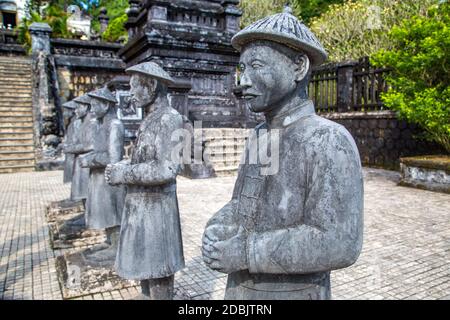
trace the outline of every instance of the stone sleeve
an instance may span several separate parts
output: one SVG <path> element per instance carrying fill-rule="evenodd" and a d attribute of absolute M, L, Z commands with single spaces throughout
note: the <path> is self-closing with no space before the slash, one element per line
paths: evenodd
<path fill-rule="evenodd" d="M 123 184 L 133 185 L 150 186 L 161 185 L 175 181 L 178 174 L 181 168 L 180 163 L 177 163 L 176 159 L 172 159 L 172 151 L 176 146 L 178 142 L 171 140 L 171 135 L 175 130 L 183 128 L 182 116 L 174 116 L 169 119 L 163 120 L 162 119 L 161 128 L 156 139 L 156 158 L 152 159 L 147 162 L 123 166 L 121 180 Z"/>
<path fill-rule="evenodd" d="M 308 158 L 308 173 L 307 186 L 308 190 L 303 213 L 304 224 L 271 231 L 250 233 L 247 240 L 248 261 L 250 273 L 296 274 L 303 274 L 320 272 L 347 267 L 355 262 L 359 255 L 362 247 L 363 217 L 363 189 L 362 172 L 358 152 L 352 137 L 346 131 L 338 130 L 322 137 L 323 143 L 316 144 Z"/>
<path fill-rule="evenodd" d="M 123 159 L 124 151 L 124 139 L 125 131 L 123 123 L 119 120 L 114 120 L 111 124 L 111 129 L 109 139 L 109 162 L 106 164 L 114 164 L 119 162 Z"/>

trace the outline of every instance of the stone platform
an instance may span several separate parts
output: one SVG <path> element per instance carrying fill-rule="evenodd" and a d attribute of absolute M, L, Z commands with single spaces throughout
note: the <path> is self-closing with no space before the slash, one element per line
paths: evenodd
<path fill-rule="evenodd" d="M 113 266 L 113 262 L 99 266 L 93 266 L 84 258 L 83 251 L 79 251 L 71 254 L 65 254 L 56 258 L 56 266 L 58 277 L 62 290 L 63 299 L 70 299 L 84 296 L 91 295 L 139 286 L 139 282 L 125 280 L 119 277 L 115 272 Z"/>
<path fill-rule="evenodd" d="M 82 201 L 73 201 L 69 199 L 64 200 L 51 202 L 46 209 L 46 217 L 48 222 L 54 222 L 68 215 L 79 214 L 84 212 L 84 205 Z"/>
<path fill-rule="evenodd" d="M 80 219 L 83 215 L 83 213 L 71 213 L 59 216 L 58 216 L 54 222 L 49 223 L 49 228 L 50 242 L 52 249 L 56 250 L 59 249 L 65 249 L 87 247 L 101 243 L 106 240 L 106 233 L 102 230 L 94 230 L 86 229 L 84 224 L 70 224 L 68 222 Z"/>

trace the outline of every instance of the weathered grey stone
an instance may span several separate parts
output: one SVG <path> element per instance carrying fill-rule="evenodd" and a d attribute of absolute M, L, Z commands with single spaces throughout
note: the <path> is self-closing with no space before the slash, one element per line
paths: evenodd
<path fill-rule="evenodd" d="M 92 265 L 85 257 L 86 251 L 71 254 L 67 254 L 57 257 L 56 262 L 56 268 L 64 299 L 69 299 L 78 297 L 88 295 L 133 287 L 137 285 L 136 281 L 131 281 L 120 278 L 114 271 L 113 264 L 106 264 L 102 266 Z"/>
<path fill-rule="evenodd" d="M 88 94 L 91 98 L 91 111 L 95 119 L 92 123 L 93 129 L 92 146 L 92 151 L 81 156 L 81 167 L 90 169 L 88 196 L 86 202 L 86 224 L 89 229 L 103 229 L 113 227 L 120 225 L 124 195 L 124 188 L 111 186 L 105 182 L 104 171 L 107 165 L 111 163 L 116 163 L 122 160 L 123 155 L 124 128 L 122 122 L 117 117 L 114 106 L 116 102 L 114 97 L 108 89 L 104 88 Z"/>
<path fill-rule="evenodd" d="M 50 54 L 51 50 L 50 49 L 50 35 L 52 32 L 52 28 L 46 23 L 41 23 L 35 22 L 30 25 L 29 30 L 31 35 L 31 39 L 32 43 L 31 46 L 33 54 L 37 54 L 38 52 L 42 52 L 45 54 Z"/>
<path fill-rule="evenodd" d="M 59 249 L 84 248 L 103 243 L 107 240 L 107 236 L 104 230 L 98 230 L 86 229 L 84 212 L 79 213 L 79 212 L 74 211 L 63 215 L 58 215 L 55 219 L 55 221 L 49 224 L 50 246 L 55 250 Z"/>
<path fill-rule="evenodd" d="M 67 141 L 64 146 L 64 152 L 67 154 L 74 154 L 74 159 L 73 174 L 71 188 L 71 195 L 70 199 L 74 201 L 87 199 L 87 195 L 89 178 L 89 169 L 81 167 L 80 159 L 81 155 L 91 151 L 93 147 L 92 144 L 92 119 L 89 113 L 90 104 L 90 98 L 86 96 L 81 96 L 74 100 L 78 105 L 75 110 L 76 118 L 73 124 L 73 138 Z"/>
<path fill-rule="evenodd" d="M 64 116 L 65 132 L 64 143 L 69 145 L 73 143 L 73 140 L 75 136 L 74 127 L 74 123 L 76 119 L 75 112 L 77 105 L 74 101 L 70 101 L 63 104 L 64 110 L 63 114 Z M 72 181 L 74 162 L 74 154 L 66 153 L 64 163 L 64 171 L 63 182 L 68 183 Z"/>
<path fill-rule="evenodd" d="M 237 34 L 235 39 L 246 39 L 237 42 L 241 52 L 240 64 L 243 95 L 252 111 L 264 113 L 267 120 L 258 126 L 248 141 L 245 152 L 245 162 L 241 165 L 231 201 L 208 222 L 203 238 L 203 259 L 210 268 L 229 274 L 225 298 L 242 300 L 253 299 L 330 299 L 330 271 L 351 266 L 359 256 L 362 246 L 363 216 L 363 179 L 358 150 L 352 137 L 343 126 L 315 115 L 313 102 L 308 100 L 307 89 L 311 64 L 320 62 L 326 55 L 309 30 L 288 12 L 271 18 L 262 19 L 245 30 L 244 37 Z M 260 160 L 252 162 L 258 150 L 259 142 L 275 137 L 278 132 L 280 139 L 270 139 L 270 144 L 278 146 L 278 165 L 272 170 L 273 162 L 268 165 Z M 275 19 L 278 23 L 275 29 L 269 22 Z M 293 30 L 304 30 L 297 33 L 293 37 Z"/>
<path fill-rule="evenodd" d="M 86 201 L 86 207 L 85 228 L 89 230 L 105 230 L 107 238 L 105 243 L 82 253 L 92 266 L 97 263 L 101 264 L 106 262 L 112 265 L 116 255 L 118 238 L 125 195 L 125 189 L 120 186 L 112 186 L 108 184 L 105 179 L 105 169 L 108 164 L 116 163 L 122 160 L 124 152 L 124 128 L 122 123 L 117 117 L 115 108 L 116 100 L 113 94 L 105 87 L 89 93 L 92 114 L 95 119 L 92 122 L 92 148 L 90 152 L 83 154 L 80 158 L 80 163 L 81 167 L 89 169 L 89 182 L 88 195 Z"/>
<path fill-rule="evenodd" d="M 141 280 L 142 293 L 150 299 L 171 299 L 173 292 L 173 274 L 184 267 L 184 260 L 176 188 L 176 178 L 182 168 L 172 157 L 172 151 L 176 143 L 170 140 L 172 133 L 183 128 L 183 118 L 176 110 L 170 107 L 167 97 L 167 84 L 172 82 L 170 77 L 162 68 L 151 62 L 146 62 L 127 71 L 132 74 L 131 79 L 130 101 L 135 108 L 143 107 L 147 116 L 141 123 L 137 136 L 136 145 L 130 161 L 109 165 L 106 170 L 106 180 L 113 185 L 127 185 L 127 190 L 118 251 L 115 265 L 117 273 L 122 277 L 128 279 Z"/>
<path fill-rule="evenodd" d="M 420 157 L 401 158 L 400 169 L 402 176 L 399 185 L 408 186 L 422 189 L 447 193 L 450 193 L 450 160 L 448 156 L 426 156 Z"/>
<path fill-rule="evenodd" d="M 55 222 L 59 217 L 64 216 L 75 214 L 79 214 L 84 212 L 84 206 L 83 201 L 72 201 L 69 199 L 60 201 L 52 202 L 47 206 L 46 213 L 46 217 L 48 222 Z"/>

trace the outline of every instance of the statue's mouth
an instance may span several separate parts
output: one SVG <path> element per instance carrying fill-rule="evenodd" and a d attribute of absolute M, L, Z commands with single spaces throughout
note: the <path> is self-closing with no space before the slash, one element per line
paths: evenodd
<path fill-rule="evenodd" d="M 245 93 L 244 95 L 243 93 L 243 98 L 248 101 L 251 100 L 252 100 L 258 97 L 259 95 L 251 93 Z"/>

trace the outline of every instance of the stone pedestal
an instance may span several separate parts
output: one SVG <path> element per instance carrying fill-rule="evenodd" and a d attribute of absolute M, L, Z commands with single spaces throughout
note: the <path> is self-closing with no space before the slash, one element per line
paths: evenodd
<path fill-rule="evenodd" d="M 84 212 L 84 205 L 82 201 L 73 201 L 69 199 L 64 200 L 52 202 L 47 206 L 46 211 L 46 217 L 48 222 L 54 222 L 69 215 L 78 214 Z"/>
<path fill-rule="evenodd" d="M 446 193 L 450 194 L 450 156 L 419 156 L 415 157 L 400 158 L 400 166 L 402 177 L 398 185 L 413 187 L 421 189 Z"/>
<path fill-rule="evenodd" d="M 67 254 L 60 256 L 56 259 L 56 266 L 58 277 L 62 290 L 63 298 L 68 299 L 82 296 L 122 289 L 132 287 L 139 285 L 139 281 L 131 281 L 120 278 L 114 271 L 113 260 L 108 264 L 101 266 L 93 266 L 85 259 L 84 254 L 87 251 L 81 251 L 71 254 Z"/>
<path fill-rule="evenodd" d="M 104 230 L 87 230 L 84 224 L 78 224 L 70 223 L 79 219 L 85 213 L 73 213 L 64 216 L 57 219 L 49 225 L 50 241 L 52 249 L 65 249 L 81 247 L 86 247 L 101 243 L 106 240 L 106 235 Z"/>

